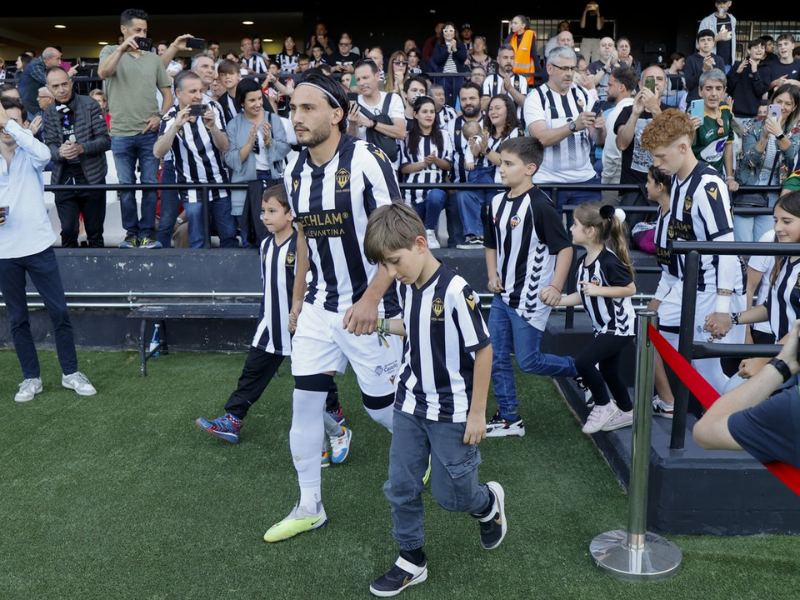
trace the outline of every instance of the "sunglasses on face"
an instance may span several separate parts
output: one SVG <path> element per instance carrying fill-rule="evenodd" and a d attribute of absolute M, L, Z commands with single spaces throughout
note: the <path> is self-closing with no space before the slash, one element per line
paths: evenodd
<path fill-rule="evenodd" d="M 407 65 L 408 63 L 408 61 L 400 60 L 394 60 L 393 63 L 395 65 Z"/>

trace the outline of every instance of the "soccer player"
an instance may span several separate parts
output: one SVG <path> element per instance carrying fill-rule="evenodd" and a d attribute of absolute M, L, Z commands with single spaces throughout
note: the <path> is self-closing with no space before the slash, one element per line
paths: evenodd
<path fill-rule="evenodd" d="M 519 416 L 511 353 L 515 354 L 518 366 L 523 372 L 552 376 L 577 376 L 574 358 L 540 353 L 540 343 L 552 306 L 557 306 L 572 261 L 573 249 L 554 204 L 549 197 L 531 182 L 531 178 L 543 161 L 544 147 L 536 137 L 507 139 L 499 148 L 501 162 L 499 170 L 503 184 L 510 187 L 510 191 L 495 195 L 490 206 L 485 243 L 485 256 L 489 280 L 487 289 L 495 294 L 489 319 L 489 329 L 492 335 L 493 353 L 492 378 L 499 410 L 488 423 L 488 437 L 525 436 L 524 421 Z"/>
<path fill-rule="evenodd" d="M 467 282 L 437 260 L 429 250 L 424 225 L 414 209 L 399 202 L 376 210 L 369 220 L 364 243 L 367 258 L 386 267 L 389 274 L 401 282 L 403 319 L 378 319 L 377 329 L 381 340 L 387 334 L 405 336 L 404 354 L 394 404 L 394 427 L 390 452 L 389 478 L 383 489 L 391 506 L 394 536 L 400 548 L 400 556 L 390 570 L 372 582 L 370 591 L 379 597 L 393 596 L 409 586 L 423 582 L 427 577 L 427 558 L 423 550 L 423 477 L 430 457 L 432 495 L 444 509 L 455 512 L 467 512 L 479 521 L 481 542 L 484 549 L 490 550 L 499 546 L 507 531 L 504 509 L 504 490 L 498 482 L 478 483 L 478 466 L 481 461 L 477 445 L 486 435 L 485 408 L 493 354 L 488 331 L 480 312 L 480 301 Z"/>
<path fill-rule="evenodd" d="M 671 194 L 671 207 L 667 233 L 668 240 L 734 241 L 732 216 L 729 190 L 719 172 L 697 159 L 692 151 L 694 128 L 690 116 L 675 109 L 669 109 L 656 116 L 643 130 L 640 146 L 651 153 L 654 166 L 672 177 Z M 700 262 L 694 330 L 694 340 L 704 342 L 713 341 L 710 336 L 727 343 L 744 343 L 744 326 L 733 327 L 731 313 L 742 311 L 742 273 L 738 256 L 702 255 Z M 659 306 L 659 329 L 673 345 L 677 346 L 682 304 L 684 257 L 679 255 L 677 262 L 679 283 L 671 288 Z M 721 368 L 719 357 L 695 361 L 696 368 L 715 389 L 721 391 L 727 379 Z M 671 255 L 670 248 L 658 247 L 658 256 L 667 261 Z"/>
<path fill-rule="evenodd" d="M 291 338 L 288 319 L 290 305 L 294 287 L 297 252 L 297 234 L 293 227 L 293 221 L 285 189 L 282 183 L 264 190 L 262 202 L 262 220 L 269 233 L 261 245 L 261 274 L 264 287 L 264 295 L 261 305 L 261 315 L 237 388 L 230 396 L 225 406 L 225 415 L 211 421 L 201 418 L 196 419 L 197 426 L 214 436 L 231 443 L 238 443 L 243 421 L 251 406 L 260 398 L 286 356 L 291 354 Z M 328 466 L 332 460 L 335 465 L 343 462 L 347 455 L 352 434 L 351 430 L 339 426 L 332 416 L 325 413 L 325 428 L 333 450 L 333 457 L 324 451 L 322 460 L 323 466 Z M 335 384 L 329 391 L 329 401 L 337 396 Z"/>
<path fill-rule="evenodd" d="M 384 307 L 383 297 L 393 282 L 387 271 L 367 262 L 362 244 L 369 215 L 379 206 L 401 196 L 390 161 L 378 148 L 345 134 L 348 102 L 345 88 L 319 72 L 309 72 L 297 86 L 291 100 L 292 120 L 298 143 L 304 148 L 285 169 L 284 178 L 298 232 L 298 265 L 289 325 L 294 325 L 292 372 L 295 378 L 290 445 L 300 487 L 300 501 L 287 517 L 267 530 L 264 540 L 272 543 L 321 527 L 328 521 L 321 499 L 319 441 L 323 435 L 323 407 L 334 373 L 343 371 L 348 361 L 355 372 L 367 413 L 391 432 L 395 383 L 400 358 L 399 345 L 394 339 L 388 347 L 377 343 L 372 334 L 379 314 L 395 315 L 400 307 Z M 306 271 L 311 273 L 306 286 Z"/>

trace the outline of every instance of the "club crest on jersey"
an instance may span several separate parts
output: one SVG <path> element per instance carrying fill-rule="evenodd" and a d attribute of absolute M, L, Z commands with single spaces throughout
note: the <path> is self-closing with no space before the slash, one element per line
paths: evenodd
<path fill-rule="evenodd" d="M 577 104 L 579 108 L 583 108 L 585 105 L 584 99 L 580 98 L 578 99 L 577 100 Z"/>
<path fill-rule="evenodd" d="M 444 311 L 444 304 L 442 298 L 436 298 L 432 304 L 432 311 L 436 317 L 440 317 Z"/>
<path fill-rule="evenodd" d="M 515 215 L 509 220 L 509 224 L 511 228 L 515 228 L 521 223 L 521 219 L 519 215 Z"/>
<path fill-rule="evenodd" d="M 340 188 L 344 188 L 348 183 L 350 179 L 350 172 L 343 168 L 340 168 L 336 173 L 335 178 L 336 176 L 336 181 Z"/>
<path fill-rule="evenodd" d="M 376 147 L 372 149 L 372 153 L 374 154 L 380 159 L 384 162 L 386 162 L 386 156 L 381 149 Z"/>
<path fill-rule="evenodd" d="M 377 366 L 374 370 L 374 372 L 376 376 L 380 376 L 383 372 L 384 370 L 382 366 Z"/>
<path fill-rule="evenodd" d="M 597 275 L 593 275 L 590 279 L 590 283 L 591 285 L 600 286 L 601 284 L 601 280 L 599 276 Z"/>
<path fill-rule="evenodd" d="M 288 252 L 285 259 L 287 268 L 288 267 L 292 267 L 295 262 L 296 258 L 296 256 L 294 252 Z"/>
<path fill-rule="evenodd" d="M 705 190 L 708 196 L 712 198 L 715 202 L 718 198 L 719 189 L 716 184 L 710 183 L 705 186 Z"/>
<path fill-rule="evenodd" d="M 689 211 L 691 208 L 693 203 L 692 198 L 692 197 L 687 195 L 685 198 L 684 203 L 684 211 Z"/>
<path fill-rule="evenodd" d="M 474 310 L 476 302 L 473 294 L 471 294 L 465 299 L 467 303 L 471 310 Z"/>
<path fill-rule="evenodd" d="M 300 181 L 298 180 L 300 179 L 294 179 L 293 182 L 293 191 L 296 193 L 298 189 Z"/>

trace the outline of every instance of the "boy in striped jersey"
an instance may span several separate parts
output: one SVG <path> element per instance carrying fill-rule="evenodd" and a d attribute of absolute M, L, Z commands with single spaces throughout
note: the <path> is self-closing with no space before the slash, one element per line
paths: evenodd
<path fill-rule="evenodd" d="M 252 405 L 260 398 L 286 356 L 291 354 L 291 336 L 289 332 L 289 309 L 294 285 L 297 260 L 297 233 L 293 227 L 293 220 L 284 186 L 280 184 L 265 190 L 262 201 L 262 220 L 269 233 L 261 245 L 261 274 L 264 285 L 264 296 L 261 304 L 260 319 L 236 389 L 228 399 L 223 416 L 211 421 L 201 418 L 196 419 L 196 426 L 214 436 L 231 443 L 238 443 L 243 420 Z M 348 454 L 352 431 L 339 425 L 332 416 L 326 414 L 325 419 L 326 434 L 330 437 L 334 464 L 342 463 Z M 328 391 L 328 409 L 335 409 L 338 404 L 338 393 L 335 384 Z M 329 465 L 332 457 L 323 455 L 323 466 Z"/>
<path fill-rule="evenodd" d="M 573 256 L 573 249 L 554 204 L 549 197 L 530 181 L 543 159 L 544 147 L 536 137 L 511 138 L 499 146 L 501 161 L 499 169 L 503 184 L 511 188 L 509 192 L 497 194 L 491 202 L 486 229 L 485 253 L 488 276 L 488 290 L 495 294 L 489 319 L 494 355 L 491 373 L 499 410 L 488 423 L 488 437 L 525 436 L 524 421 L 519 416 L 511 353 L 515 354 L 518 367 L 526 373 L 554 376 L 577 376 L 574 358 L 540 353 L 540 343 L 552 306 L 558 305 Z"/>
<path fill-rule="evenodd" d="M 480 302 L 466 281 L 437 260 L 429 250 L 424 224 L 412 208 L 399 202 L 377 209 L 371 216 L 365 233 L 364 252 L 370 262 L 383 264 L 390 275 L 402 283 L 403 319 L 377 319 L 378 338 L 384 343 L 386 334 L 405 336 L 404 354 L 394 404 L 394 424 L 390 455 L 389 477 L 383 489 L 390 503 L 394 526 L 393 534 L 400 548 L 400 556 L 390 570 L 372 582 L 370 590 L 375 596 L 394 596 L 409 586 L 423 582 L 427 577 L 427 558 L 423 550 L 423 478 L 430 455 L 432 495 L 448 511 L 469 513 L 479 521 L 482 547 L 488 550 L 500 546 L 507 529 L 504 510 L 504 490 L 498 482 L 479 484 L 477 469 L 481 461 L 477 445 L 486 435 L 485 408 L 491 368 L 492 350 L 487 329 L 480 312 Z"/>

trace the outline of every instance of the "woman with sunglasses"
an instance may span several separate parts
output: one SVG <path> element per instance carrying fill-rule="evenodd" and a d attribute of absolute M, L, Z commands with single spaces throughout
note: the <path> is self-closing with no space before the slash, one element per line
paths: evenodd
<path fill-rule="evenodd" d="M 383 87 L 383 91 L 397 93 L 402 95 L 403 87 L 409 76 L 408 67 L 408 59 L 406 54 L 402 51 L 397 51 L 392 54 L 390 58 L 385 81 Z"/>
<path fill-rule="evenodd" d="M 457 94 L 464 80 L 464 76 L 455 76 L 455 74 L 467 72 L 466 61 L 468 57 L 466 45 L 460 41 L 455 27 L 452 22 L 446 22 L 443 27 L 435 45 L 431 63 L 436 72 L 450 75 L 436 78 L 436 83 L 442 85 L 445 91 L 446 103 L 452 106 L 456 106 Z"/>

